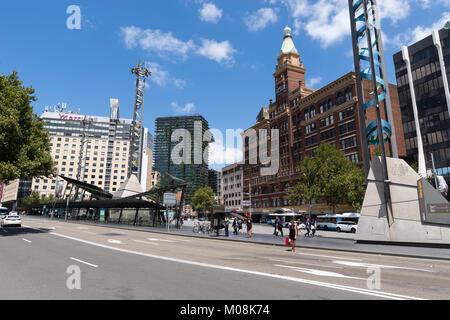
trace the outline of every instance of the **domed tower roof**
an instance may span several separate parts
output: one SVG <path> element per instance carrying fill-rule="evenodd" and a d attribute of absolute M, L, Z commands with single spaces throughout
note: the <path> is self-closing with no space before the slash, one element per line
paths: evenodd
<path fill-rule="evenodd" d="M 283 42 L 279 55 L 293 53 L 299 54 L 298 53 L 297 49 L 296 49 L 292 39 L 291 30 L 287 25 L 284 30 L 284 35 Z"/>

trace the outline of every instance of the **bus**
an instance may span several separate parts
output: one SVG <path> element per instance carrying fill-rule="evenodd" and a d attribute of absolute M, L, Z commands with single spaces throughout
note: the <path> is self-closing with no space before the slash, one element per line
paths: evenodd
<path fill-rule="evenodd" d="M 295 212 L 293 210 L 289 209 L 281 208 L 277 208 L 279 209 L 274 210 L 274 212 L 268 215 L 270 217 L 267 221 L 268 224 L 272 224 L 272 226 L 274 222 L 277 217 L 282 221 L 284 227 L 288 227 L 290 221 L 293 220 L 295 221 L 301 218 L 305 211 L 301 211 Z"/>
<path fill-rule="evenodd" d="M 345 221 L 349 221 L 354 222 L 357 224 L 359 220 L 360 215 L 359 213 L 351 212 L 347 212 L 349 213 L 335 214 L 330 214 L 318 216 L 317 217 L 316 219 L 317 229 L 322 230 L 336 230 L 337 224 L 340 222 Z"/>

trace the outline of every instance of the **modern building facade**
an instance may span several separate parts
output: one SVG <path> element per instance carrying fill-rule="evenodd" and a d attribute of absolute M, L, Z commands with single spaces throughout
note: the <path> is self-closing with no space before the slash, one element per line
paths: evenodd
<path fill-rule="evenodd" d="M 233 164 L 222 168 L 221 173 L 221 179 L 223 203 L 226 210 L 242 210 L 243 208 L 242 204 L 243 196 L 243 164 Z"/>
<path fill-rule="evenodd" d="M 46 108 L 40 118 L 44 121 L 44 129 L 50 133 L 51 154 L 55 164 L 55 168 L 58 174 L 97 186 L 108 192 L 113 192 L 117 191 L 121 183 L 126 182 L 129 162 L 129 148 L 132 120 L 119 118 L 118 109 L 111 113 L 110 117 L 82 115 L 74 111 L 70 111 L 63 107 Z M 35 179 L 15 181 L 6 187 L 7 201 L 16 203 L 33 191 L 37 191 L 42 197 L 51 194 L 55 194 L 57 181 L 62 179 L 58 177 L 49 178 L 45 177 L 39 177 Z M 148 142 L 152 137 L 145 128 L 147 152 L 140 154 L 146 170 L 140 178 L 142 186 L 147 186 L 147 174 L 151 169 L 151 153 Z"/>
<path fill-rule="evenodd" d="M 290 203 L 287 197 L 288 191 L 298 182 L 298 163 L 306 157 L 313 157 L 315 149 L 323 142 L 328 142 L 344 152 L 346 158 L 358 165 L 363 166 L 361 141 L 367 137 L 361 137 L 359 120 L 356 84 L 356 77 L 354 72 L 350 72 L 319 89 L 315 90 L 306 87 L 306 71 L 293 42 L 290 28 L 285 28 L 283 43 L 278 56 L 278 64 L 273 75 L 275 82 L 275 101 L 270 100 L 267 112 L 264 106 L 259 113 L 256 124 L 248 129 L 265 130 L 270 138 L 271 129 L 279 129 L 279 169 L 277 173 L 272 175 L 261 175 L 261 163 L 249 164 L 251 149 L 249 138 L 245 135 L 249 130 L 244 133 L 244 155 L 245 163 L 243 171 L 243 191 L 246 195 L 251 189 L 251 198 L 253 211 L 270 211 L 276 208 L 285 207 L 304 210 L 309 208 L 303 203 Z M 404 145 L 399 106 L 396 91 L 396 86 L 390 84 L 391 100 L 397 134 L 397 144 L 400 155 L 406 155 Z M 372 90 L 370 81 L 363 81 L 366 100 Z M 376 119 L 376 115 L 368 110 L 367 117 L 372 121 Z M 384 116 L 384 105 L 380 104 L 381 112 Z M 385 147 L 389 150 L 389 142 Z M 371 147 L 371 151 L 375 152 L 375 148 Z"/>
<path fill-rule="evenodd" d="M 213 169 L 209 169 L 208 172 L 208 186 L 211 187 L 211 188 L 215 195 L 217 195 L 219 184 L 218 186 L 218 182 L 219 172 Z"/>
<path fill-rule="evenodd" d="M 431 35 L 413 44 L 408 47 L 410 58 L 411 68 L 419 121 L 427 169 L 432 169 L 431 154 L 432 153 L 437 174 L 443 176 L 448 184 L 450 184 L 450 119 L 448 111 L 442 74 L 444 71 L 447 75 L 447 79 L 450 79 L 450 29 L 440 29 L 439 33 L 445 66 L 445 70 L 441 70 L 437 49 L 434 45 Z M 398 90 L 407 155 L 409 162 L 418 162 L 417 138 L 412 105 L 411 94 L 407 72 L 406 65 L 402 58 L 401 51 L 393 55 L 397 81 Z"/>
<path fill-rule="evenodd" d="M 189 203 L 195 191 L 204 186 L 208 185 L 208 154 L 203 154 L 211 139 L 209 132 L 209 123 L 200 115 L 186 115 L 185 116 L 163 117 L 155 119 L 155 132 L 153 154 L 154 152 L 154 170 L 158 171 L 161 175 L 168 174 L 184 180 L 189 183 L 185 191 L 185 202 Z M 175 158 L 180 161 L 173 161 Z"/>

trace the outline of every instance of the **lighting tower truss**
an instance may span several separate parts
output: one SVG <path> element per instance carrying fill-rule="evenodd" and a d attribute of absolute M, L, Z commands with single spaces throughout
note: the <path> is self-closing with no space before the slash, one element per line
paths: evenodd
<path fill-rule="evenodd" d="M 140 182 L 141 180 L 143 141 L 144 130 L 143 123 L 143 118 L 144 98 L 146 83 L 146 78 L 151 75 L 150 69 L 149 71 L 144 64 L 139 61 L 137 66 L 131 69 L 132 74 L 136 74 L 136 91 L 132 125 L 131 132 L 131 142 L 129 150 L 130 152 L 128 170 L 128 177 L 135 174 Z"/>
<path fill-rule="evenodd" d="M 360 124 L 362 136 L 366 136 L 367 140 L 363 139 L 362 144 L 364 163 L 367 178 L 370 166 L 370 158 L 368 145 L 377 145 L 380 147 L 383 172 L 384 192 L 386 215 L 389 225 L 392 225 L 393 219 L 391 206 L 389 182 L 386 159 L 385 142 L 390 141 L 391 155 L 398 157 L 393 119 L 386 73 L 381 36 L 381 31 L 377 5 L 375 0 L 348 0 L 349 6 L 353 48 L 355 69 L 359 104 Z M 369 101 L 365 102 L 362 87 L 362 79 L 370 80 L 372 85 Z M 370 122 L 369 120 L 366 128 L 366 110 L 375 107 L 377 120 Z M 381 117 L 380 104 L 384 100 L 386 122 Z M 392 126 L 389 122 L 390 119 Z"/>
<path fill-rule="evenodd" d="M 76 179 L 79 181 L 84 182 L 85 173 L 86 169 L 86 156 L 85 149 L 86 145 L 90 142 L 87 132 L 86 132 L 90 125 L 90 120 L 89 122 L 86 115 L 85 118 L 82 120 L 80 122 L 82 126 L 83 130 L 82 129 L 81 141 L 78 164 L 77 173 Z M 77 199 L 79 194 L 79 189 L 80 188 L 76 187 L 75 195 L 75 199 Z"/>

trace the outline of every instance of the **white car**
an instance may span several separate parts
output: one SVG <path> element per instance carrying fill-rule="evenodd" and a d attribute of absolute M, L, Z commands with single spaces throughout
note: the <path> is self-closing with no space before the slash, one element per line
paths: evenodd
<path fill-rule="evenodd" d="M 17 215 L 17 213 L 10 212 L 9 214 L 2 219 L 1 220 L 1 225 L 2 227 L 11 226 L 16 226 L 21 227 L 21 223 L 22 221 L 20 217 L 20 216 Z"/>
<path fill-rule="evenodd" d="M 337 223 L 336 230 L 338 232 L 342 232 L 340 231 L 355 233 L 357 229 L 357 225 L 355 222 L 351 221 L 341 221 Z"/>

